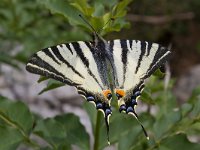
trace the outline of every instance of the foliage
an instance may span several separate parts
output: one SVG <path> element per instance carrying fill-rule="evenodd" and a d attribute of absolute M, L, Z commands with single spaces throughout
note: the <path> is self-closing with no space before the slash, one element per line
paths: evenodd
<path fill-rule="evenodd" d="M 34 118 L 26 105 L 19 101 L 14 102 L 4 97 L 0 97 L 0 140 L 0 150 L 11 150 L 16 149 L 19 145 L 21 143 L 27 144 L 33 148 L 38 149 L 42 149 L 46 147 L 48 149 L 71 149 L 71 144 L 77 145 L 83 149 L 89 149 L 89 136 L 82 124 L 80 122 L 78 117 L 72 114 L 68 114 L 60 116 L 56 116 L 55 118 L 39 119 Z M 47 144 L 43 147 L 37 144 L 29 135 L 33 134 L 43 139 Z"/>
<path fill-rule="evenodd" d="M 35 0 L 3 0 L 0 4 L 0 43 L 3 43 L 0 48 L 1 54 L 3 53 L 8 54 L 0 58 L 0 62 L 7 64 L 15 64 L 16 60 L 19 62 L 25 63 L 30 55 L 42 48 L 59 43 L 68 41 L 79 40 L 84 40 L 89 39 L 88 35 L 81 30 L 76 29 L 78 28 L 73 28 L 68 24 L 66 19 L 62 16 L 52 16 L 47 9 L 43 9 L 45 8 Z M 79 36 L 76 35 L 76 32 L 78 32 Z M 8 59 L 10 61 L 4 61 Z M 69 30 L 66 32 L 67 28 Z"/>
<path fill-rule="evenodd" d="M 164 84 L 162 80 L 158 79 L 158 77 L 152 77 L 148 83 L 146 89 L 150 92 L 147 94 L 144 90 L 141 99 L 146 99 L 145 103 L 148 105 L 148 111 L 140 114 L 139 116 L 150 136 L 150 140 L 148 142 L 142 132 L 141 128 L 137 122 L 130 116 L 118 113 L 116 109 L 113 110 L 113 114 L 110 120 L 110 138 L 111 144 L 118 143 L 118 149 L 125 149 L 129 150 L 136 149 L 159 149 L 163 150 L 168 149 L 175 150 L 180 148 L 187 149 L 190 147 L 190 149 L 195 150 L 200 148 L 200 144 L 189 142 L 188 137 L 199 134 L 200 130 L 199 126 L 200 116 L 200 91 L 198 87 L 194 92 L 188 102 L 179 106 L 175 98 L 170 91 L 171 91 L 172 85 L 168 89 L 164 89 Z M 42 146 L 38 145 L 31 137 L 32 134 L 41 138 L 48 144 L 44 146 L 48 149 L 71 149 L 71 144 L 76 145 L 83 149 L 90 149 L 89 142 L 90 141 L 89 136 L 84 127 L 80 122 L 77 116 L 70 114 L 59 115 L 53 118 L 41 119 L 36 119 L 33 114 L 31 114 L 26 105 L 18 101 L 11 101 L 4 97 L 0 97 L 0 137 L 1 141 L 0 145 L 0 149 L 15 149 L 21 143 L 27 144 L 36 149 L 40 147 L 42 150 Z M 102 149 L 107 146 L 105 126 L 102 114 L 100 113 L 101 117 L 99 131 L 99 147 L 96 149 Z M 93 130 L 95 132 L 97 115 L 96 114 L 96 109 L 88 103 L 84 103 L 84 109 L 87 111 L 91 121 Z M 159 108 L 154 115 L 149 112 L 155 107 Z M 155 87 L 155 83 L 160 88 Z M 151 104 L 153 99 L 154 106 Z M 147 101 L 150 96 L 151 100 Z"/>
<path fill-rule="evenodd" d="M 3 0 L 0 6 L 0 43 L 7 43 L 0 49 L 4 52 L 0 57 L 0 62 L 5 63 L 18 68 L 16 61 L 24 63 L 33 51 L 55 44 L 66 41 L 81 40 L 90 40 L 89 33 L 91 33 L 91 29 L 77 14 L 82 14 L 102 36 L 110 32 L 119 31 L 123 28 L 129 25 L 124 18 L 131 0 L 124 0 L 119 2 L 118 0 L 102 0 L 90 1 L 90 3 L 86 0 L 59 0 L 28 0 Z M 174 95 L 172 93 L 173 83 L 171 80 L 166 90 L 163 81 L 157 78 L 163 75 L 157 71 L 147 84 L 145 89 L 141 97 L 142 102 L 147 106 L 147 111 L 140 113 L 139 118 L 149 133 L 150 139 L 148 142 L 142 132 L 140 125 L 132 117 L 125 114 L 120 114 L 117 109 L 113 108 L 113 113 L 110 119 L 110 140 L 113 145 L 117 143 L 117 148 L 120 150 L 124 149 L 129 150 L 137 149 L 141 150 L 145 149 L 150 150 L 155 149 L 166 150 L 189 149 L 193 150 L 200 149 L 200 144 L 191 142 L 188 137 L 194 136 L 200 133 L 199 123 L 200 119 L 200 89 L 197 88 L 186 103 L 179 105 Z M 51 118 L 37 118 L 30 111 L 26 105 L 19 101 L 13 101 L 7 98 L 0 96 L 0 150 L 13 150 L 23 144 L 34 149 L 49 150 L 55 149 L 60 150 L 69 150 L 73 144 L 84 150 L 90 149 L 90 138 L 84 127 L 80 122 L 79 118 L 72 114 L 64 114 Z M 87 102 L 83 106 L 89 115 L 94 135 L 95 145 L 94 149 L 100 150 L 108 146 L 106 139 L 106 129 L 102 113 L 96 113 L 96 109 Z M 40 92 L 40 94 L 65 85 L 53 80 L 49 80 L 47 87 Z M 19 45 L 21 50 L 14 54 L 6 52 L 8 48 L 11 49 Z M 33 135 L 43 140 L 45 144 L 40 145 L 33 137 Z M 38 82 L 41 82 L 47 79 L 42 77 Z M 109 18 L 114 18 L 114 20 L 109 22 Z M 155 114 L 150 112 L 156 110 Z M 97 130 L 99 134 L 96 134 Z"/>

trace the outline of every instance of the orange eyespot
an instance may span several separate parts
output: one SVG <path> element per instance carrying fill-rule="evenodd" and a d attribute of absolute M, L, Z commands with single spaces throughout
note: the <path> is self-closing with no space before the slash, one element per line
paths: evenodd
<path fill-rule="evenodd" d="M 111 92 L 110 90 L 104 90 L 102 91 L 104 96 L 107 98 L 108 98 L 108 95 L 112 93 Z"/>
<path fill-rule="evenodd" d="M 117 89 L 115 90 L 116 94 L 117 94 L 121 97 L 124 97 L 125 95 L 125 91 L 122 89 Z"/>

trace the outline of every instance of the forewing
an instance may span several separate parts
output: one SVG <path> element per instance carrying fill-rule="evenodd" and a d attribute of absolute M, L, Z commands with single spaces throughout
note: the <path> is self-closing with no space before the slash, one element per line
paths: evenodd
<path fill-rule="evenodd" d="M 102 92 L 103 88 L 103 87 L 99 74 L 97 70 L 97 66 L 90 50 L 86 44 L 85 42 L 80 41 L 78 42 L 74 42 L 65 44 L 61 44 L 56 46 L 49 47 L 42 50 L 33 55 L 29 61 L 26 66 L 26 68 L 29 72 L 41 75 L 55 79 L 67 84 L 70 85 L 82 87 L 83 89 L 91 92 L 98 93 Z"/>
<path fill-rule="evenodd" d="M 120 86 L 116 88 L 121 88 L 125 90 L 133 89 L 145 79 L 147 78 L 166 61 L 170 53 L 170 51 L 166 48 L 158 44 L 144 41 L 130 40 L 115 40 L 108 42 L 113 44 L 111 49 L 112 55 L 113 53 L 114 62 L 116 70 L 116 77 L 118 80 L 118 86 Z"/>

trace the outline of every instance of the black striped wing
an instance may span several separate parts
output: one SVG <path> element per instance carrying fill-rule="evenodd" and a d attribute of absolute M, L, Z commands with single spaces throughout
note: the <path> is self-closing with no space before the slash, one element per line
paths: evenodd
<path fill-rule="evenodd" d="M 148 77 L 165 62 L 170 53 L 170 52 L 167 48 L 163 47 L 158 44 L 144 41 L 132 40 L 115 40 L 109 42 L 112 43 L 113 47 L 112 51 L 115 65 L 118 82 L 117 84 L 118 88 L 123 88 L 124 90 L 128 90 L 134 87 L 142 81 Z"/>
<path fill-rule="evenodd" d="M 109 42 L 111 46 L 112 44 L 111 53 L 113 53 L 113 57 L 116 70 L 116 76 L 117 80 L 116 87 L 118 89 L 122 89 L 124 90 L 126 94 L 122 99 L 122 101 L 124 101 L 131 100 L 131 96 L 133 96 L 135 92 L 140 91 L 142 90 L 144 83 L 143 83 L 146 78 L 147 78 L 164 63 L 169 56 L 170 55 L 170 51 L 166 48 L 158 44 L 144 41 L 132 40 L 114 40 Z"/>
<path fill-rule="evenodd" d="M 55 79 L 67 84 L 75 86 L 82 90 L 86 91 L 90 91 L 92 93 L 102 93 L 103 87 L 100 76 L 98 72 L 97 65 L 95 62 L 93 55 L 91 51 L 88 47 L 89 43 L 88 43 L 80 41 L 79 42 L 75 42 L 64 44 L 59 45 L 47 48 L 44 49 L 40 51 L 33 55 L 27 64 L 26 68 L 29 72 L 41 75 Z"/>
<path fill-rule="evenodd" d="M 105 50 L 104 48 L 105 46 L 103 42 L 98 42 L 97 47 L 92 44 L 94 43 L 79 41 L 78 42 L 74 42 L 55 46 L 43 49 L 32 56 L 28 63 L 27 62 L 26 68 L 29 72 L 41 75 L 58 80 L 69 85 L 75 86 L 77 89 L 79 94 L 89 102 L 94 103 L 98 110 L 102 111 L 104 115 L 107 128 L 107 134 L 109 130 L 109 117 L 111 114 L 110 102 L 107 96 L 108 94 L 108 87 L 106 75 L 107 73 L 107 69 L 105 64 L 106 56 L 104 52 Z"/>
<path fill-rule="evenodd" d="M 112 55 L 114 63 L 115 81 L 116 90 L 115 88 L 116 95 L 118 99 L 119 111 L 124 112 L 131 115 L 135 117 L 140 124 L 147 139 L 149 139 L 148 135 L 145 129 L 139 120 L 137 115 L 135 111 L 135 107 L 137 104 L 137 100 L 139 97 L 144 86 L 144 80 L 147 78 L 164 63 L 170 54 L 170 51 L 166 48 L 163 47 L 158 44 L 153 43 L 144 41 L 130 40 L 114 40 L 109 42 L 110 47 L 110 51 Z"/>

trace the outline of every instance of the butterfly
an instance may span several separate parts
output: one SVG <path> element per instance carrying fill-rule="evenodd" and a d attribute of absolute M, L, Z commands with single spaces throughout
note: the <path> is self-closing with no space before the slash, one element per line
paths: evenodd
<path fill-rule="evenodd" d="M 80 95 L 89 102 L 95 104 L 97 110 L 103 112 L 107 129 L 107 136 L 109 142 L 109 118 L 112 114 L 111 101 L 113 98 L 113 94 L 117 97 L 117 101 L 120 113 L 123 112 L 134 116 L 140 124 L 147 139 L 148 135 L 140 121 L 138 120 L 138 116 L 135 111 L 135 108 L 137 104 L 137 99 L 139 98 L 144 87 L 144 81 L 149 77 L 162 65 L 164 64 L 169 57 L 171 52 L 166 48 L 158 44 L 146 41 L 132 40 L 123 40 L 119 39 L 107 41 L 100 36 L 97 32 L 94 32 L 94 40 L 89 42 L 85 41 L 80 41 L 62 44 L 42 49 L 33 55 L 28 62 L 26 66 L 26 70 L 32 73 L 41 75 L 50 78 L 52 78 L 68 85 L 76 87 L 77 90 Z"/>

